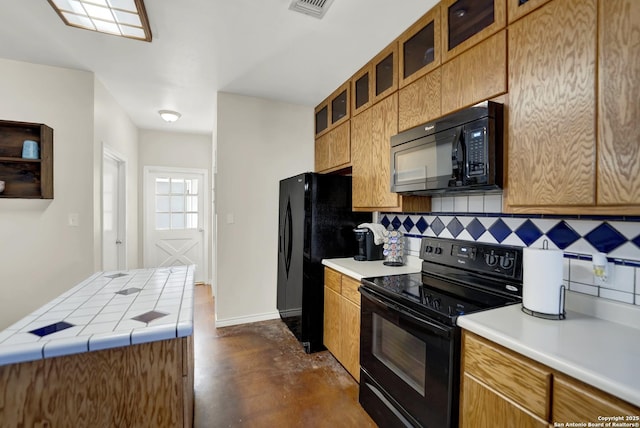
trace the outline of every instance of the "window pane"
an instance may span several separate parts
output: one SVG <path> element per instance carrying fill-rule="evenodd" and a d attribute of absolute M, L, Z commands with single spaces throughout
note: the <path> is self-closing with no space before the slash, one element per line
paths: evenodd
<path fill-rule="evenodd" d="M 191 180 L 187 180 L 187 194 L 191 194 L 194 195 L 198 194 L 198 181 L 197 179 L 193 179 Z"/>
<path fill-rule="evenodd" d="M 171 182 L 171 193 L 174 194 L 184 194 L 185 192 L 185 184 L 183 179 L 172 179 Z"/>
<path fill-rule="evenodd" d="M 169 212 L 169 196 L 156 196 L 156 212 Z"/>
<path fill-rule="evenodd" d="M 190 229 L 194 229 L 198 228 L 198 214 L 194 213 L 189 213 L 191 214 L 186 214 L 187 222 L 187 228 Z"/>
<path fill-rule="evenodd" d="M 156 230 L 166 230 L 170 228 L 170 215 L 168 214 L 157 213 L 156 216 Z"/>
<path fill-rule="evenodd" d="M 157 178 L 156 181 L 156 194 L 168 194 L 169 192 L 169 179 L 167 178 Z"/>
<path fill-rule="evenodd" d="M 185 227 L 185 222 L 184 215 L 185 214 L 182 213 L 178 214 L 171 214 L 171 229 L 184 229 Z"/>
<path fill-rule="evenodd" d="M 171 196 L 171 211 L 174 212 L 183 212 L 184 210 L 184 196 Z"/>
<path fill-rule="evenodd" d="M 198 196 L 187 196 L 186 199 L 187 204 L 186 209 L 185 211 L 192 212 L 197 212 L 198 210 Z"/>

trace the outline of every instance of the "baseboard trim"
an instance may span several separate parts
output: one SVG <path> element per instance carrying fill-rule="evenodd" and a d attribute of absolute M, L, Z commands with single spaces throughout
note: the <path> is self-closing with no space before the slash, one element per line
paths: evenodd
<path fill-rule="evenodd" d="M 218 319 L 216 315 L 216 327 L 224 327 L 229 326 L 249 323 L 262 321 L 280 318 L 279 312 L 273 312 L 253 315 L 240 317 L 236 317 L 223 319 Z"/>

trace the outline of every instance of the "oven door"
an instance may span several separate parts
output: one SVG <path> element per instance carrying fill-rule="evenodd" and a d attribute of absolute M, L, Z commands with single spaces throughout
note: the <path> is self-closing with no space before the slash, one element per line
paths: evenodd
<path fill-rule="evenodd" d="M 459 374 L 459 333 L 456 327 L 442 325 L 388 299 L 372 290 L 361 287 L 361 368 L 360 403 L 380 426 L 393 426 L 454 427 L 457 423 L 457 401 Z"/>

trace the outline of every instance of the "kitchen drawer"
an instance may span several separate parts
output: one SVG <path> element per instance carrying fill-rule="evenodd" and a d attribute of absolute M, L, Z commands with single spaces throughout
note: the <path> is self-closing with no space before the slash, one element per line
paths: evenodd
<path fill-rule="evenodd" d="M 597 418 L 601 416 L 640 416 L 640 410 L 632 405 L 595 388 L 560 374 L 555 374 L 553 384 L 553 401 L 552 422 L 580 421 L 597 423 L 601 421 Z M 636 419 L 628 422 L 638 422 Z"/>
<path fill-rule="evenodd" d="M 325 268 L 324 271 L 325 272 L 324 285 L 339 294 L 343 293 L 342 292 L 341 283 L 342 274 L 336 271 L 332 270 L 328 268 Z"/>
<path fill-rule="evenodd" d="M 360 294 L 358 290 L 359 286 L 360 286 L 360 282 L 352 278 L 346 276 L 342 276 L 342 294 L 343 296 L 359 306 L 360 306 Z"/>
<path fill-rule="evenodd" d="M 550 405 L 549 400 L 552 377 L 550 369 L 522 357 L 502 347 L 492 343 L 476 335 L 465 331 L 463 337 L 463 357 L 462 366 L 465 373 L 472 375 L 495 390 L 499 391 L 507 397 L 530 411 L 543 420 L 548 420 Z"/>

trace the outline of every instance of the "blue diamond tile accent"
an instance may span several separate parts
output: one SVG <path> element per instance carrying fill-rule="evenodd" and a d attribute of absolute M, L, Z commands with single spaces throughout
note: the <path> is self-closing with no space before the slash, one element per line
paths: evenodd
<path fill-rule="evenodd" d="M 597 227 L 583 237 L 600 252 L 608 253 L 614 250 L 626 242 L 628 240 L 614 228 L 607 223 L 603 223 Z"/>
<path fill-rule="evenodd" d="M 398 217 L 396 215 L 391 222 L 391 224 L 395 230 L 398 230 L 402 224 L 402 223 Z"/>
<path fill-rule="evenodd" d="M 508 225 L 501 219 L 499 219 L 491 225 L 488 230 L 495 239 L 500 243 L 506 239 L 512 232 Z"/>
<path fill-rule="evenodd" d="M 436 236 L 439 236 L 445 228 L 444 224 L 443 223 L 438 216 L 433 222 L 432 221 L 431 228 L 434 232 Z"/>
<path fill-rule="evenodd" d="M 390 219 L 389 221 L 388 216 L 384 215 L 381 220 L 380 222 L 385 228 L 389 228 L 388 227 L 390 223 Z"/>
<path fill-rule="evenodd" d="M 528 246 L 532 245 L 536 241 L 540 238 L 543 234 L 537 226 L 530 220 L 526 220 L 522 225 L 515 230 L 515 234 Z"/>
<path fill-rule="evenodd" d="M 410 232 L 413 227 L 414 227 L 414 223 L 413 222 L 409 216 L 408 215 L 403 223 L 402 223 L 404 227 L 407 232 Z"/>
<path fill-rule="evenodd" d="M 561 221 L 547 232 L 547 236 L 559 249 L 563 250 L 579 239 L 580 235 L 571 228 L 565 221 Z"/>
<path fill-rule="evenodd" d="M 475 239 L 473 240 L 478 240 L 482 234 L 486 233 L 486 229 L 482 224 L 477 218 L 474 218 L 469 224 L 466 229 L 469 234 Z"/>
<path fill-rule="evenodd" d="M 415 226 L 417 227 L 421 234 L 422 234 L 426 231 L 429 226 L 427 221 L 426 221 L 424 217 L 420 217 L 420 218 L 416 224 Z"/>
<path fill-rule="evenodd" d="M 447 228 L 451 234 L 455 237 L 457 237 L 464 229 L 464 227 L 459 220 L 455 217 L 448 223 Z"/>
<path fill-rule="evenodd" d="M 640 235 L 639 235 L 631 241 L 634 243 L 637 247 L 640 247 Z"/>

